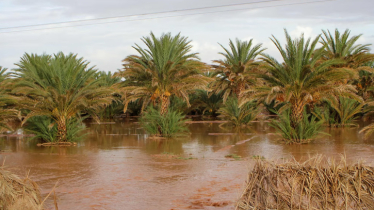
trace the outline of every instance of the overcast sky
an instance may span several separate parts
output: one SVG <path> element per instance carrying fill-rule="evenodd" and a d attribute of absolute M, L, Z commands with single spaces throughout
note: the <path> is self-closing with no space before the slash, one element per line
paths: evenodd
<path fill-rule="evenodd" d="M 264 47 L 268 48 L 267 53 L 279 59 L 279 55 L 269 38 L 272 34 L 283 42 L 285 28 L 294 36 L 298 36 L 302 33 L 309 37 L 314 37 L 321 33 L 321 29 L 335 30 L 337 28 L 342 31 L 349 28 L 352 35 L 363 34 L 360 43 L 374 43 L 374 15 L 372 11 L 374 7 L 374 0 L 337 0 L 333 1 L 313 0 L 275 0 L 271 2 L 267 0 L 156 0 L 56 0 L 0 0 L 0 28 L 4 28 L 96 18 L 121 16 L 205 7 L 253 2 L 253 4 L 197 10 L 112 19 L 65 24 L 11 29 L 0 29 L 0 66 L 12 69 L 24 53 L 45 53 L 52 54 L 61 51 L 65 53 L 73 52 L 89 61 L 100 70 L 114 72 L 121 67 L 121 60 L 127 56 L 136 52 L 131 48 L 135 43 L 142 44 L 140 37 L 148 35 L 152 31 L 158 36 L 166 32 L 177 34 L 178 32 L 192 40 L 193 50 L 199 53 L 201 60 L 208 63 L 215 59 L 220 59 L 218 52 L 222 51 L 217 42 L 227 47 L 229 39 L 238 38 L 244 40 L 254 39 L 255 43 L 263 43 Z M 67 27 L 65 26 L 92 24 L 78 27 Z M 7 32 L 17 30 L 23 31 L 14 33 Z M 187 15 L 183 16 L 165 18 L 165 16 L 176 16 Z M 304 2 L 316 2 L 302 4 Z M 45 28 L 56 28 L 47 30 Z M 262 3 L 254 2 L 267 1 Z"/>

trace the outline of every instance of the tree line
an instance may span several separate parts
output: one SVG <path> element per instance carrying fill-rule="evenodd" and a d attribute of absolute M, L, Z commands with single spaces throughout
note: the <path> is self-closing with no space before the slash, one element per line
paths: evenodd
<path fill-rule="evenodd" d="M 277 115 L 270 124 L 276 128 L 286 143 L 306 143 L 315 138 L 325 126 L 355 126 L 354 119 L 361 117 L 369 118 L 373 110 L 373 79 L 374 55 L 370 53 L 370 44 L 358 44 L 361 35 L 351 36 L 349 29 L 341 33 L 337 29 L 333 32 L 322 30 L 321 34 L 314 38 L 305 38 L 303 34 L 297 38 L 292 38 L 285 29 L 286 43 L 281 43 L 274 35 L 270 38 L 282 56 L 280 61 L 266 53 L 266 49 L 260 44 L 254 45 L 253 41 L 229 40 L 228 48 L 220 44 L 222 51 L 218 55 L 222 58 L 214 61 L 212 66 L 200 61 L 198 54 L 192 52 L 191 40 L 180 34 L 174 36 L 169 32 L 158 37 L 151 33 L 141 39 L 145 47 L 135 44 L 134 48 L 138 54 L 127 56 L 123 61 L 123 68 L 114 74 L 103 72 L 96 69 L 88 62 L 74 54 L 66 55 L 62 52 L 52 55 L 25 54 L 10 72 L 0 67 L 0 128 L 4 131 L 11 129 L 10 122 L 19 121 L 29 131 L 44 141 L 51 142 L 77 141 L 81 137 L 80 132 L 84 128 L 82 122 L 87 117 L 97 120 L 123 114 L 132 115 L 142 115 L 140 121 L 148 133 L 162 137 L 170 137 L 186 132 L 185 115 L 191 113 L 208 116 L 217 116 L 233 126 L 239 127 L 249 125 L 251 121 L 264 115 Z M 367 138 L 374 130 L 374 125 L 369 125 L 362 130 Z"/>

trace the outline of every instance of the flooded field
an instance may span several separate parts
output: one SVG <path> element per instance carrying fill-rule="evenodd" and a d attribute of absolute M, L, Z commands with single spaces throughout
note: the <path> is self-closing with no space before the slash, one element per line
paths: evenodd
<path fill-rule="evenodd" d="M 0 160 L 5 159 L 5 165 L 16 174 L 23 175 L 30 171 L 30 175 L 42 188 L 43 196 L 47 195 L 58 181 L 57 196 L 60 209 L 233 209 L 233 204 L 240 195 L 248 173 L 256 158 L 263 158 L 269 160 L 277 160 L 294 157 L 298 160 L 317 154 L 324 154 L 330 156 L 346 155 L 349 161 L 364 159 L 369 165 L 374 158 L 374 139 L 363 140 L 358 131 L 367 123 L 359 122 L 360 127 L 348 128 L 329 128 L 324 131 L 330 134 L 307 145 L 285 145 L 278 141 L 274 130 L 264 122 L 255 122 L 251 128 L 239 130 L 228 128 L 221 128 L 218 123 L 198 123 L 188 124 L 191 133 L 189 137 L 170 140 L 149 140 L 134 118 L 115 122 L 97 125 L 87 122 L 87 138 L 74 147 L 37 147 L 35 142 L 28 142 L 27 138 L 15 137 L 0 137 Z M 48 204 L 52 206 L 52 199 Z"/>

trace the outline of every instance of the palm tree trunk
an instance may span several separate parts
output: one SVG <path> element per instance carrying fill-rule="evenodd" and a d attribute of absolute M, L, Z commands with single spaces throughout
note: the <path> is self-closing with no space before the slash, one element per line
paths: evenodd
<path fill-rule="evenodd" d="M 294 102 L 291 109 L 292 113 L 291 114 L 292 126 L 295 128 L 299 122 L 303 119 L 304 103 L 300 100 L 296 100 L 295 103 Z"/>
<path fill-rule="evenodd" d="M 245 87 L 245 83 L 244 81 L 240 81 L 238 84 L 238 85 L 235 91 L 237 98 L 240 99 L 242 95 L 243 90 L 244 92 Z"/>
<path fill-rule="evenodd" d="M 165 95 L 162 95 L 161 98 L 161 108 L 160 113 L 161 115 L 165 115 L 167 113 L 169 106 L 170 103 L 169 96 Z"/>
<path fill-rule="evenodd" d="M 169 97 L 168 95 L 161 95 L 161 107 L 160 112 L 161 116 L 163 116 L 167 113 L 169 106 L 170 102 Z M 160 136 L 163 136 L 163 134 L 161 126 L 159 124 L 158 128 L 158 132 Z"/>
<path fill-rule="evenodd" d="M 57 134 L 58 142 L 66 142 L 67 134 L 67 130 L 66 121 L 65 119 L 61 119 L 57 122 L 58 136 Z"/>

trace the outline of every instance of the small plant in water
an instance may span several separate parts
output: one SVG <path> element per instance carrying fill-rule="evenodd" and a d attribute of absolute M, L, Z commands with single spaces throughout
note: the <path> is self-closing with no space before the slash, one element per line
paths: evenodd
<path fill-rule="evenodd" d="M 57 124 L 50 118 L 46 116 L 36 116 L 38 117 L 33 117 L 28 120 L 25 127 L 27 131 L 36 135 L 31 139 L 39 139 L 45 142 L 50 143 L 54 143 L 58 142 L 58 136 L 57 138 L 58 133 Z M 82 140 L 85 135 L 81 132 L 86 129 L 82 121 L 83 119 L 70 118 L 66 124 L 67 126 L 67 132 L 66 138 L 67 142 L 76 142 Z"/>
<path fill-rule="evenodd" d="M 196 159 L 198 158 L 190 157 L 177 157 L 177 159 L 184 160 L 189 160 Z"/>
<path fill-rule="evenodd" d="M 218 113 L 220 113 L 219 117 L 223 119 L 229 121 L 226 123 L 229 123 L 236 127 L 238 126 L 242 126 L 247 125 L 256 118 L 259 112 L 256 108 L 256 104 L 252 102 L 247 103 L 239 107 L 239 103 L 237 98 L 235 97 L 230 97 L 226 102 L 223 107 L 219 109 Z"/>
<path fill-rule="evenodd" d="M 252 159 L 258 159 L 265 160 L 265 157 L 263 156 L 258 155 L 254 155 L 253 154 Z"/>
<path fill-rule="evenodd" d="M 151 106 L 150 106 L 140 119 L 140 121 L 145 130 L 150 134 L 162 137 L 174 137 L 180 135 L 187 135 L 188 129 L 184 122 L 188 121 L 183 118 L 186 117 L 177 111 L 169 110 L 165 114 L 161 115 L 161 114 L 158 110 Z"/>
<path fill-rule="evenodd" d="M 293 123 L 291 117 L 291 113 L 290 109 L 289 109 L 278 115 L 280 120 L 273 120 L 270 124 L 270 126 L 274 127 L 277 131 L 282 137 L 286 144 L 299 143 L 307 143 L 315 138 L 321 134 L 327 134 L 322 132 L 324 120 L 317 121 L 315 116 L 309 116 L 304 109 L 303 116 L 301 121 L 297 123 Z"/>
<path fill-rule="evenodd" d="M 242 157 L 236 154 L 229 154 L 224 157 L 228 158 L 232 158 L 236 160 L 240 160 Z"/>

